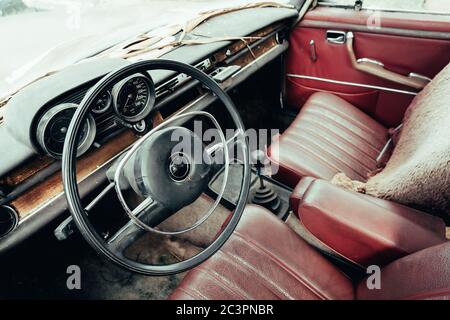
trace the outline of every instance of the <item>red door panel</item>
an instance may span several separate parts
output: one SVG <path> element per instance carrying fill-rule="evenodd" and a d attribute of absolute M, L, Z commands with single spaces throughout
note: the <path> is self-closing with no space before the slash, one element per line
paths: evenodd
<path fill-rule="evenodd" d="M 382 87 L 406 91 L 414 93 L 418 91 L 356 70 L 352 67 L 349 55 L 345 44 L 334 44 L 327 41 L 326 36 L 326 30 L 336 30 L 336 28 L 308 27 L 303 26 L 308 22 L 309 13 L 302 22 L 291 33 L 289 50 L 286 63 L 287 83 L 286 89 L 288 104 L 295 107 L 300 108 L 308 97 L 316 91 L 325 91 L 334 93 L 370 114 L 383 124 L 390 127 L 395 126 L 400 122 L 406 109 L 413 98 L 413 94 L 393 93 L 375 88 Z M 433 39 L 358 31 L 354 31 L 354 48 L 357 58 L 368 58 L 381 61 L 387 69 L 406 75 L 413 72 L 432 78 L 450 61 L 450 40 Z M 314 40 L 317 59 L 314 63 L 311 58 L 310 40 Z M 316 79 L 298 78 L 291 75 L 297 75 L 324 79 L 329 81 L 320 81 Z M 348 26 L 337 30 L 346 31 L 353 29 Z M 349 11 L 357 15 L 354 11 L 340 9 L 348 15 Z M 351 84 L 332 83 L 328 80 L 349 83 Z M 322 9 L 320 17 L 329 22 L 329 19 L 325 19 Z M 314 14 L 313 19 L 316 23 L 318 18 Z M 336 13 L 336 8 L 331 10 Z M 370 85 L 365 87 L 358 85 Z"/>

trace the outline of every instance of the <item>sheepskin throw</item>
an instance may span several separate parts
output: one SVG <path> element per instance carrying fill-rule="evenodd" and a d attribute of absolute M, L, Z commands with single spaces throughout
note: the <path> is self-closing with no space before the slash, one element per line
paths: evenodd
<path fill-rule="evenodd" d="M 450 216 L 450 65 L 448 65 L 415 98 L 406 112 L 403 121 L 403 125 L 400 135 L 390 158 L 383 169 L 363 183 L 354 184 L 341 174 L 336 175 L 332 180 L 335 184 L 380 198 L 389 200 L 425 210 L 436 214 Z"/>

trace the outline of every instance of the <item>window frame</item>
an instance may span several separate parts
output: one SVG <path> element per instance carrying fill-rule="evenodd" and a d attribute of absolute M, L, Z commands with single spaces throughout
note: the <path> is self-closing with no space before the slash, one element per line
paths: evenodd
<path fill-rule="evenodd" d="M 359 10 L 372 11 L 386 12 L 393 13 L 398 13 L 421 14 L 425 14 L 441 16 L 450 16 L 450 12 L 426 11 L 421 10 L 405 9 L 400 9 L 381 7 L 369 6 L 365 6 L 363 1 L 362 8 Z M 344 4 L 336 3 L 332 1 L 328 0 L 317 0 L 317 6 L 328 7 L 340 8 L 347 9 L 351 9 L 355 10 L 355 5 L 349 4 Z M 350 1 L 354 2 L 353 0 Z"/>

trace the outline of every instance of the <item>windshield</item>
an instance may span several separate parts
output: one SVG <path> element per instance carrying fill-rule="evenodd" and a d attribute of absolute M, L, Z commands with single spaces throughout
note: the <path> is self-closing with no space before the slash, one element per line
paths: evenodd
<path fill-rule="evenodd" d="M 94 55 L 114 45 L 163 25 L 181 23 L 196 16 L 201 12 L 215 9 L 235 6 L 257 1 L 251 0 L 124 0 L 0 0 L 0 39 L 2 39 L 2 49 L 0 55 L 0 101 L 6 94 L 18 89 L 25 84 L 25 78 L 29 81 L 32 77 L 37 78 L 48 72 L 72 64 L 80 59 Z"/>

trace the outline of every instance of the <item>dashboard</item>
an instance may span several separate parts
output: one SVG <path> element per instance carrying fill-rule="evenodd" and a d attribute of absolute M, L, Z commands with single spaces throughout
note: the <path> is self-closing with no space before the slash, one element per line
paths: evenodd
<path fill-rule="evenodd" d="M 0 149 L 7 150 L 13 146 L 14 152 L 5 152 L 0 163 L 0 253 L 13 247 L 56 218 L 67 210 L 62 182 L 60 160 L 66 132 L 74 112 L 88 91 L 106 74 L 130 63 L 126 59 L 114 58 L 99 58 L 76 64 L 33 83 L 13 96 L 6 106 L 3 120 L 0 124 Z M 77 176 L 81 196 L 86 197 L 106 181 L 106 171 L 116 159 L 144 134 L 156 125 L 185 110 L 204 110 L 216 100 L 207 90 L 184 74 L 158 70 L 134 74 L 120 81 L 101 93 L 87 116 L 79 137 L 77 156 Z M 258 8 L 217 17 L 197 28 L 196 33 L 211 34 L 211 30 L 218 30 L 218 36 L 225 36 L 225 31 L 241 37 L 252 36 L 251 40 L 219 41 L 203 45 L 183 46 L 167 53 L 162 57 L 188 63 L 210 75 L 226 90 L 236 87 L 266 64 L 281 56 L 287 50 L 286 31 L 291 21 L 299 15 L 295 9 L 277 8 L 266 9 Z M 224 22 L 230 27 L 224 31 Z"/>

